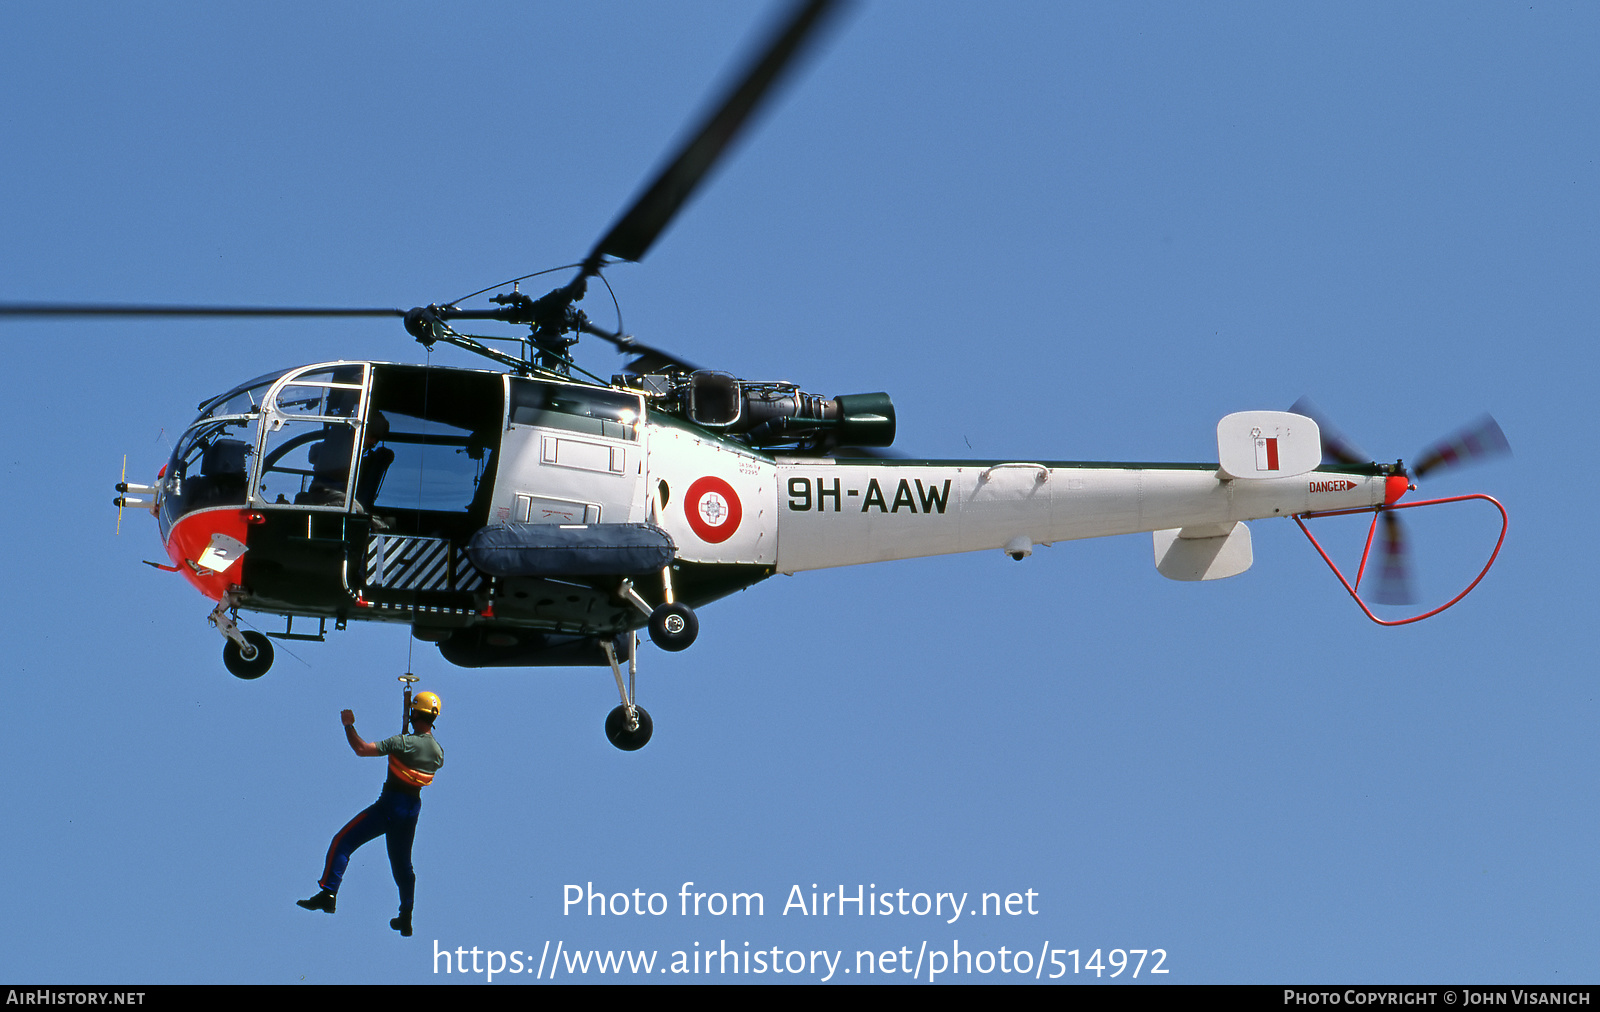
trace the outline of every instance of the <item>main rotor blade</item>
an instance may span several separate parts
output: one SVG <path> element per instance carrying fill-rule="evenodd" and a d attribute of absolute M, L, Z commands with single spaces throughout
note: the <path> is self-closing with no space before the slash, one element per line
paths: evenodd
<path fill-rule="evenodd" d="M 1458 466 L 1474 461 L 1512 453 L 1509 442 L 1493 417 L 1486 414 L 1481 419 L 1439 442 L 1424 453 L 1413 469 L 1414 475 L 1420 479 L 1426 472 Z"/>
<path fill-rule="evenodd" d="M 788 19 L 712 113 L 594 248 L 584 265 L 584 277 L 596 272 L 604 255 L 634 262 L 641 259 L 724 153 L 808 42 L 815 39 L 818 27 L 838 4 L 835 0 L 810 0 L 796 4 Z"/>
<path fill-rule="evenodd" d="M 405 310 L 390 308 L 334 308 L 108 304 L 0 303 L 0 317 L 210 317 L 405 317 Z"/>
<path fill-rule="evenodd" d="M 1350 466 L 1369 463 L 1373 458 L 1367 456 L 1341 435 L 1309 397 L 1301 397 L 1290 408 L 1291 412 L 1312 418 L 1318 424 L 1324 461 Z"/>
<path fill-rule="evenodd" d="M 698 371 L 700 367 L 664 350 L 641 342 L 628 335 L 621 335 L 590 326 L 583 326 L 583 332 L 603 339 L 611 343 L 622 353 L 636 356 L 623 367 L 625 372 L 636 375 L 646 375 L 674 368 L 692 372 Z"/>

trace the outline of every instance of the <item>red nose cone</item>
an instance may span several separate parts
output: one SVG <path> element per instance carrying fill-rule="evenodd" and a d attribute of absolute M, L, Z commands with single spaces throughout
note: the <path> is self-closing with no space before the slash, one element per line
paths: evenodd
<path fill-rule="evenodd" d="M 1404 475 L 1392 475 L 1386 478 L 1385 505 L 1391 505 L 1398 501 L 1410 489 L 1409 478 Z"/>
<path fill-rule="evenodd" d="M 182 574 L 207 597 L 219 601 L 229 587 L 240 582 L 241 560 L 234 559 L 226 564 L 205 555 L 217 535 L 223 535 L 241 544 L 247 543 L 249 511 L 230 509 L 209 509 L 189 514 L 179 519 L 169 531 L 166 548 L 169 556 Z M 219 570 L 207 569 L 205 563 L 224 566 Z"/>

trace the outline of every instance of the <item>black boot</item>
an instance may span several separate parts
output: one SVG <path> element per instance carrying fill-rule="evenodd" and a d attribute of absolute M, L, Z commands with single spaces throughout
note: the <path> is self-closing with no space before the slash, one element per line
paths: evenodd
<path fill-rule="evenodd" d="M 310 898 L 296 901 L 297 905 L 308 910 L 320 910 L 329 914 L 335 913 L 336 907 L 336 898 L 335 894 L 323 888 L 317 894 Z"/>
<path fill-rule="evenodd" d="M 401 910 L 396 918 L 391 919 L 391 928 L 398 931 L 402 937 L 411 937 L 413 933 L 411 914 L 410 910 Z"/>

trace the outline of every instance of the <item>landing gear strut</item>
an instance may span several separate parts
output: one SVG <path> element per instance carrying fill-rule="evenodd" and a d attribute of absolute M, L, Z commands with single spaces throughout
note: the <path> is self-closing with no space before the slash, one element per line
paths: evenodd
<path fill-rule="evenodd" d="M 674 652 L 686 649 L 695 642 L 698 632 L 698 620 L 692 608 L 674 600 L 670 565 L 661 570 L 664 603 L 653 608 L 634 588 L 631 579 L 623 578 L 617 592 L 618 597 L 648 617 L 648 628 L 651 639 L 661 649 Z M 642 748 L 650 739 L 653 729 L 650 715 L 634 700 L 634 683 L 637 670 L 638 635 L 628 631 L 628 678 L 625 686 L 615 647 L 610 639 L 602 640 L 601 645 L 612 668 L 622 703 L 608 714 L 605 726 L 608 740 L 618 749 L 632 751 Z"/>
<path fill-rule="evenodd" d="M 631 579 L 623 579 L 618 595 L 648 617 L 649 634 L 654 644 L 664 650 L 674 652 L 685 650 L 693 644 L 698 634 L 698 620 L 692 608 L 674 599 L 670 576 L 670 566 L 662 570 L 665 603 L 653 608 L 634 590 Z"/>
<path fill-rule="evenodd" d="M 648 712 L 634 702 L 634 684 L 637 668 L 637 635 L 630 631 L 627 635 L 629 644 L 628 656 L 629 674 L 625 685 L 612 641 L 608 639 L 600 641 L 612 669 L 623 702 L 609 713 L 605 723 L 606 734 L 609 741 L 620 750 L 635 751 L 647 744 L 653 732 L 653 724 Z"/>
<path fill-rule="evenodd" d="M 223 662 L 228 671 L 239 678 L 248 680 L 261 677 L 271 668 L 274 658 L 274 650 L 267 636 L 257 631 L 240 631 L 234 621 L 237 611 L 230 593 L 224 595 L 209 617 L 209 621 L 225 638 L 223 650 Z"/>

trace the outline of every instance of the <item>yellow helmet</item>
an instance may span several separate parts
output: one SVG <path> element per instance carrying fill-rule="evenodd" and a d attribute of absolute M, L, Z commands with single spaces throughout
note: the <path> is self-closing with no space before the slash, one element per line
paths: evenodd
<path fill-rule="evenodd" d="M 414 696 L 411 705 L 412 714 L 414 719 L 419 716 L 423 717 L 430 723 L 436 720 L 440 712 L 441 706 L 440 698 L 433 692 L 424 691 Z"/>

